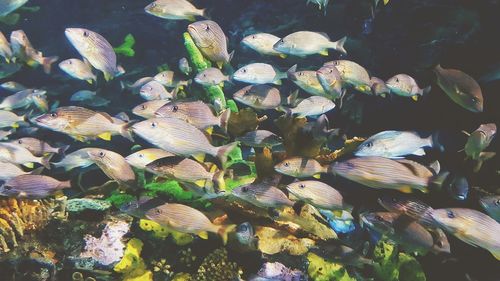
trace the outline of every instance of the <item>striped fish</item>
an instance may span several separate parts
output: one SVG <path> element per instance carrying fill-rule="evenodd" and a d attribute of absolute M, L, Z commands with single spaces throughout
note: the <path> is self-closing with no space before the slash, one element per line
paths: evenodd
<path fill-rule="evenodd" d="M 35 175 L 27 174 L 25 175 L 21 175 L 8 180 L 0 187 L 0 194 L 4 196 L 10 197 L 34 199 L 41 199 L 50 196 L 63 189 L 71 187 L 70 181 L 60 181 L 50 177 L 42 175 Z"/>

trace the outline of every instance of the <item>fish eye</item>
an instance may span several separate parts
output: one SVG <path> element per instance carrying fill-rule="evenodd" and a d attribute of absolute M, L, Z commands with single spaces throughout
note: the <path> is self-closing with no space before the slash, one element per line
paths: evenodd
<path fill-rule="evenodd" d="M 210 30 L 210 26 L 208 25 L 206 25 L 204 29 L 206 29 L 204 30 L 208 32 Z"/>
<path fill-rule="evenodd" d="M 18 140 L 18 142 L 17 140 L 18 144 L 22 144 L 22 140 Z"/>
<path fill-rule="evenodd" d="M 141 109 L 144 110 L 146 109 L 146 105 L 142 104 L 144 105 L 141 105 Z"/>
<path fill-rule="evenodd" d="M 98 155 L 100 156 L 98 157 L 104 157 L 105 155 L 106 154 L 102 151 L 100 151 Z"/>
<path fill-rule="evenodd" d="M 252 35 L 252 39 L 256 39 L 256 36 L 254 35 Z"/>
<path fill-rule="evenodd" d="M 88 37 L 89 35 L 88 31 L 84 31 L 83 34 L 84 37 Z"/>
<path fill-rule="evenodd" d="M 395 82 L 398 83 L 399 82 L 399 78 L 396 78 Z"/>
<path fill-rule="evenodd" d="M 383 221 L 383 218 L 381 216 L 377 215 L 374 217 L 374 218 L 379 221 Z"/>
<path fill-rule="evenodd" d="M 455 218 L 455 214 L 452 212 L 454 211 L 448 210 L 447 213 L 448 218 L 452 219 Z"/>
<path fill-rule="evenodd" d="M 372 142 L 368 142 L 363 145 L 367 147 L 368 147 L 368 148 L 373 146 L 373 143 Z"/>
<path fill-rule="evenodd" d="M 206 77 L 207 75 L 205 73 L 201 76 Z"/>
<path fill-rule="evenodd" d="M 54 113 L 50 113 L 50 117 L 55 118 L 57 117 L 57 113 L 53 112 Z"/>
<path fill-rule="evenodd" d="M 242 70 L 243 73 L 246 73 L 247 71 L 246 67 L 245 69 L 244 67 Z"/>
<path fill-rule="evenodd" d="M 176 105 L 175 105 L 172 107 L 172 111 L 175 112 L 179 111 L 178 110 L 178 106 Z"/>
<path fill-rule="evenodd" d="M 157 214 L 161 214 L 161 210 L 160 209 L 156 209 L 155 211 Z"/>
<path fill-rule="evenodd" d="M 477 98 L 473 97 L 471 97 L 471 101 L 474 103 L 477 103 L 479 100 Z"/>
<path fill-rule="evenodd" d="M 280 38 L 279 43 L 284 43 L 284 41 L 285 40 L 281 39 Z"/>
<path fill-rule="evenodd" d="M 240 225 L 240 230 L 243 231 L 247 231 L 248 227 L 245 225 Z"/>
<path fill-rule="evenodd" d="M 391 201 L 394 203 L 398 202 L 397 201 L 397 199 L 393 197 L 392 199 L 391 197 Z"/>
<path fill-rule="evenodd" d="M 334 61 L 334 65 L 338 66 L 340 63 L 338 61 Z"/>
<path fill-rule="evenodd" d="M 299 188 L 303 189 L 304 187 L 305 189 L 305 184 L 301 183 L 300 185 L 299 183 Z"/>
<path fill-rule="evenodd" d="M 289 167 L 290 163 L 289 165 L 289 162 L 285 162 L 284 165 L 285 167 Z"/>
<path fill-rule="evenodd" d="M 156 128 L 157 127 L 157 123 L 156 122 L 152 122 L 151 124 L 151 128 Z"/>
<path fill-rule="evenodd" d="M 248 192 L 249 188 L 248 190 L 248 186 L 244 186 L 243 188 L 242 186 L 242 191 L 244 192 Z"/>
<path fill-rule="evenodd" d="M 72 62 L 71 59 L 70 61 L 69 59 L 68 64 L 70 64 L 71 66 Z"/>
<path fill-rule="evenodd" d="M 13 188 L 10 186 L 4 186 L 5 190 L 10 190 Z"/>
<path fill-rule="evenodd" d="M 138 154 L 139 159 L 140 158 L 143 158 L 145 156 L 142 154 Z"/>

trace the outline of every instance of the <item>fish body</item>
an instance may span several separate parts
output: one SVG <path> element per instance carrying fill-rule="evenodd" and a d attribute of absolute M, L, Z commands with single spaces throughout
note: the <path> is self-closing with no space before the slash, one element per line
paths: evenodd
<path fill-rule="evenodd" d="M 333 210 L 341 210 L 346 207 L 344 202 L 343 197 L 338 191 L 329 185 L 320 181 L 310 180 L 305 181 L 300 181 L 294 182 L 290 184 L 286 187 L 289 192 L 299 199 L 318 208 L 322 209 Z"/>
<path fill-rule="evenodd" d="M 494 219 L 498 222 L 500 222 L 500 195 L 490 195 L 488 196 L 484 196 L 479 199 L 479 201 L 484 210 Z"/>
<path fill-rule="evenodd" d="M 13 53 L 9 43 L 7 39 L 1 31 L 0 34 L 0 56 L 4 57 L 7 63 L 8 63 L 12 60 L 13 56 Z M 0 8 L 1 10 L 1 6 Z"/>
<path fill-rule="evenodd" d="M 165 19 L 176 20 L 186 20 L 195 21 L 196 16 L 204 17 L 204 9 L 199 9 L 197 8 L 187 0 L 157 0 L 148 5 L 144 8 L 145 12 L 152 15 Z"/>
<path fill-rule="evenodd" d="M 93 73 L 90 65 L 83 61 L 75 58 L 71 58 L 73 59 L 68 59 L 61 62 L 59 64 L 60 69 L 75 79 L 84 80 L 91 84 L 98 79 L 94 73 Z"/>
<path fill-rule="evenodd" d="M 378 199 L 379 204 L 383 207 L 390 212 L 399 214 L 407 216 L 417 221 L 422 225 L 428 228 L 436 228 L 437 225 L 432 217 L 432 212 L 434 209 L 423 201 L 411 197 L 399 195 L 384 195 Z"/>
<path fill-rule="evenodd" d="M 216 63 L 220 68 L 225 64 L 229 63 L 231 59 L 232 55 L 229 54 L 227 50 L 227 40 L 225 35 L 220 26 L 216 22 L 209 20 L 205 20 L 203 21 L 199 21 L 192 23 L 188 27 L 188 31 L 193 40 L 204 56 L 211 61 Z"/>
<path fill-rule="evenodd" d="M 132 109 L 133 114 L 147 119 L 155 117 L 155 112 L 159 109 L 166 104 L 170 102 L 169 100 L 150 100 L 152 101 L 147 101 L 138 105 Z"/>
<path fill-rule="evenodd" d="M 128 128 L 128 124 L 118 119 L 114 119 L 106 113 L 95 111 L 81 107 L 73 106 L 69 106 L 65 107 L 60 107 L 50 113 L 44 114 L 34 119 L 37 125 L 48 129 L 66 134 L 80 141 L 85 141 L 90 139 L 101 138 L 105 140 L 110 140 L 112 135 L 119 134 L 132 141 L 132 137 Z"/>
<path fill-rule="evenodd" d="M 348 54 L 344 48 L 344 44 L 346 40 L 346 36 L 337 41 L 333 42 L 330 39 L 326 34 L 317 32 L 305 31 L 299 31 L 288 35 L 281 39 L 273 45 L 274 50 L 282 53 L 302 57 L 315 54 L 328 55 L 328 49 L 334 49 L 344 54 Z"/>
<path fill-rule="evenodd" d="M 70 97 L 70 101 L 84 101 L 92 99 L 97 96 L 97 92 L 88 90 L 81 90 L 76 92 Z"/>
<path fill-rule="evenodd" d="M 51 68 L 52 64 L 58 60 L 57 56 L 48 57 L 44 57 L 42 53 L 34 48 L 23 30 L 16 30 L 11 33 L 10 37 L 10 41 L 12 50 L 15 57 L 20 59 L 25 62 L 30 66 L 38 65 L 42 65 L 45 73 L 48 74 L 51 72 Z"/>
<path fill-rule="evenodd" d="M 178 65 L 179 69 L 183 74 L 187 75 L 191 74 L 192 70 L 192 68 L 189 64 L 189 60 L 188 62 L 187 58 L 184 57 L 180 59 Z"/>
<path fill-rule="evenodd" d="M 499 223 L 489 216 L 476 210 L 461 208 L 448 208 L 446 209 L 435 209 L 432 213 L 433 219 L 447 232 L 455 236 L 468 244 L 486 249 L 498 260 L 500 260 L 500 242 L 497 235 L 500 233 L 500 223 Z"/>
<path fill-rule="evenodd" d="M 493 123 L 489 123 L 487 124 L 483 124 L 478 127 L 474 132 L 470 134 L 465 145 L 464 149 L 466 156 L 477 161 L 480 157 L 480 153 L 489 146 L 491 142 L 495 137 L 497 130 L 497 126 Z"/>
<path fill-rule="evenodd" d="M 206 129 L 213 126 L 218 126 L 223 129 L 226 130 L 231 110 L 227 109 L 218 116 L 214 115 L 213 110 L 206 104 L 201 101 L 174 101 L 176 102 L 171 102 L 164 105 L 156 111 L 154 115 L 157 117 L 174 118 L 183 120 L 193 125 L 199 129 Z"/>
<path fill-rule="evenodd" d="M 342 82 L 341 78 L 340 73 L 335 66 L 331 65 L 327 65 L 322 67 L 316 71 L 316 76 L 320 84 L 323 88 L 326 93 L 327 93 L 327 97 L 331 97 L 333 99 L 339 98 L 342 94 Z"/>
<path fill-rule="evenodd" d="M 66 155 L 58 162 L 52 163 L 56 168 L 60 168 L 60 167 L 64 168 L 65 171 L 69 171 L 76 168 L 82 168 L 82 169 L 90 166 L 95 163 L 89 158 L 88 152 L 92 150 L 98 148 L 84 148 L 77 150 Z"/>
<path fill-rule="evenodd" d="M 299 116 L 297 117 L 317 116 L 321 115 L 335 108 L 335 104 L 331 99 L 321 96 L 312 96 L 302 100 L 293 108 L 285 109 L 285 111 L 291 114 Z"/>
<path fill-rule="evenodd" d="M 300 178 L 309 177 L 319 177 L 319 174 L 328 172 L 328 166 L 322 166 L 317 160 L 310 158 L 297 157 L 293 157 L 284 160 L 274 166 L 275 170 L 279 173 L 294 177 Z"/>
<path fill-rule="evenodd" d="M 3 173 L 0 173 L 0 181 L 6 181 L 12 178 L 16 177 L 20 175 L 30 174 L 30 172 L 26 172 L 18 166 L 18 165 L 7 162 L 0 162 L 0 169 Z M 33 170 L 36 171 L 37 169 Z"/>
<path fill-rule="evenodd" d="M 398 74 L 388 79 L 384 84 L 392 91 L 390 92 L 400 96 L 406 97 L 410 97 L 414 100 L 417 101 L 419 97 L 430 91 L 430 87 L 425 89 L 421 89 L 414 78 L 406 74 Z"/>
<path fill-rule="evenodd" d="M 273 84 L 280 85 L 282 84 L 281 79 L 286 78 L 287 74 L 278 70 L 273 66 L 269 64 L 265 63 L 251 63 L 240 68 L 233 74 L 232 78 L 237 81 L 253 84 Z"/>
<path fill-rule="evenodd" d="M 290 69 L 287 73 L 287 77 L 295 84 L 300 88 L 308 93 L 312 95 L 327 97 L 332 97 L 326 91 L 321 84 L 316 74 L 316 71 L 302 70 L 304 71 L 290 71 Z"/>
<path fill-rule="evenodd" d="M 449 97 L 449 98 L 462 107 L 473 112 L 483 112 L 483 98 L 481 88 L 474 78 L 459 70 L 453 69 L 444 69 L 439 65 L 434 69 L 437 79 L 437 83 L 440 87 Z"/>
<path fill-rule="evenodd" d="M 25 122 L 26 121 L 26 117 L 25 115 L 21 116 L 19 116 L 14 113 L 10 111 L 2 110 L 0 110 L 0 128 L 6 128 L 10 127 L 15 128 L 19 127 L 19 123 Z"/>
<path fill-rule="evenodd" d="M 87 152 L 89 159 L 93 162 L 110 178 L 116 181 L 121 185 L 131 188 L 135 188 L 136 183 L 136 179 L 135 174 L 131 167 L 127 162 L 124 157 L 119 154 L 115 152 L 103 149 L 97 148 L 90 148 Z"/>
<path fill-rule="evenodd" d="M 235 229 L 237 225 L 215 225 L 201 212 L 191 207 L 181 204 L 167 203 L 149 210 L 145 213 L 145 217 L 171 229 L 184 233 L 190 233 L 198 235 L 204 239 L 208 238 L 207 232 L 212 232 L 218 234 L 222 237 L 224 244 L 227 242 L 227 234 Z"/>
<path fill-rule="evenodd" d="M 380 157 L 371 156 L 367 157 L 359 157 L 333 163 L 331 166 L 332 173 L 369 187 L 380 189 L 395 189 L 407 193 L 414 189 L 424 192 L 428 192 L 427 187 L 431 178 L 416 175 L 411 168 L 397 161 L 388 158 Z"/>
<path fill-rule="evenodd" d="M 49 169 L 50 169 L 50 164 L 49 162 L 50 156 L 39 157 L 35 156 L 27 149 L 17 144 L 9 143 L 0 143 L 0 161 L 7 162 L 15 164 L 24 165 L 31 168 L 33 163 L 38 163 Z"/>
<path fill-rule="evenodd" d="M 230 77 L 227 75 L 225 75 L 217 68 L 210 67 L 198 73 L 194 79 L 195 82 L 203 86 L 209 86 L 220 85 L 224 83 L 226 81 L 230 81 Z"/>
<path fill-rule="evenodd" d="M 357 157 L 373 156 L 377 156 L 396 159 L 401 158 L 406 155 L 411 155 L 424 156 L 425 154 L 424 148 L 435 146 L 432 135 L 426 138 L 421 138 L 416 132 L 408 131 L 394 131 L 390 130 L 377 133 L 366 140 L 360 145 L 354 153 Z"/>
<path fill-rule="evenodd" d="M 281 38 L 271 34 L 267 33 L 258 33 L 245 36 L 240 43 L 252 49 L 262 55 L 267 55 L 280 56 L 284 57 L 287 56 L 281 53 L 282 52 L 277 51 L 273 48 L 274 44 L 278 42 Z"/>
<path fill-rule="evenodd" d="M 139 92 L 141 96 L 142 97 L 146 100 L 148 101 L 155 100 L 169 100 L 173 99 L 174 95 L 174 91 L 170 92 L 167 91 L 163 85 L 159 82 L 155 80 L 151 80 L 153 81 L 148 82 L 141 87 Z"/>
<path fill-rule="evenodd" d="M 264 130 L 256 130 L 247 133 L 240 137 L 236 138 L 236 140 L 245 145 L 253 147 L 272 147 L 278 145 L 282 143 L 282 139 L 278 136 L 270 131 Z"/>
<path fill-rule="evenodd" d="M 65 28 L 65 34 L 67 38 L 80 55 L 84 58 L 95 68 L 103 72 L 106 81 L 108 81 L 115 77 L 124 73 L 123 68 L 117 66 L 116 54 L 111 45 L 102 35 L 87 29 L 81 28 Z"/>
<path fill-rule="evenodd" d="M 212 145 L 204 133 L 194 126 L 180 119 L 172 118 L 153 118 L 134 124 L 132 127 L 134 132 L 142 138 L 156 146 L 177 155 L 186 157 L 193 156 L 197 156 L 201 154 L 208 154 L 218 158 L 222 164 L 226 162 L 228 154 L 238 143 L 231 143 L 224 146 L 216 147 Z"/>
<path fill-rule="evenodd" d="M 1 84 L 0 87 L 8 91 L 16 93 L 17 92 L 27 89 L 25 86 L 20 83 L 13 81 L 8 81 Z"/>
<path fill-rule="evenodd" d="M 179 81 L 175 79 L 174 78 L 175 74 L 173 71 L 169 70 L 165 70 L 160 72 L 153 77 L 153 79 L 161 84 L 165 87 L 169 87 L 171 88 L 175 87 L 179 87 L 188 85 L 188 81 Z"/>
<path fill-rule="evenodd" d="M 342 81 L 347 84 L 352 86 L 355 89 L 361 92 L 366 94 L 371 95 L 371 86 L 370 77 L 366 69 L 360 65 L 355 62 L 347 60 L 337 60 L 325 63 L 323 66 L 332 65 L 336 67 L 340 74 Z"/>
<path fill-rule="evenodd" d="M 134 153 L 133 153 L 128 156 L 124 159 L 132 166 L 138 169 L 144 170 L 148 164 L 156 160 L 175 155 L 162 149 L 154 148 L 146 148 L 148 149 L 143 149 Z"/>
<path fill-rule="evenodd" d="M 63 189 L 72 187 L 70 181 L 60 181 L 50 177 L 41 175 L 24 174 L 10 179 L 5 182 L 0 188 L 0 194 L 4 196 L 11 197 L 19 198 L 36 199 L 42 199 L 50 196 Z"/>
<path fill-rule="evenodd" d="M 371 77 L 370 80 L 370 86 L 373 94 L 376 96 L 386 97 L 387 96 L 390 94 L 391 90 L 382 79 L 375 77 Z"/>
<path fill-rule="evenodd" d="M 0 105 L 0 109 L 4 109 L 9 110 L 21 108 L 26 108 L 35 102 L 35 98 L 39 98 L 45 95 L 47 91 L 36 89 L 25 89 L 7 97 L 3 99 Z"/>
<path fill-rule="evenodd" d="M 263 208 L 278 208 L 286 206 L 292 207 L 295 204 L 288 198 L 285 193 L 275 186 L 264 181 L 260 183 L 254 183 L 238 187 L 233 190 L 232 194 L 256 206 Z"/>
<path fill-rule="evenodd" d="M 1 0 L 0 3 L 0 17 L 3 17 L 18 9 L 20 7 L 24 5 L 29 0 Z"/>
<path fill-rule="evenodd" d="M 49 153 L 55 153 L 60 154 L 64 152 L 68 147 L 68 146 L 59 147 L 57 148 L 52 146 L 46 142 L 32 137 L 24 137 L 16 140 L 12 140 L 10 143 L 17 145 L 19 145 L 25 148 L 31 152 L 34 156 L 40 157 L 45 155 Z"/>
<path fill-rule="evenodd" d="M 234 100 L 251 107 L 257 109 L 265 110 L 277 108 L 281 103 L 281 97 L 280 92 L 278 89 L 268 85 L 249 85 L 234 93 L 233 96 Z"/>

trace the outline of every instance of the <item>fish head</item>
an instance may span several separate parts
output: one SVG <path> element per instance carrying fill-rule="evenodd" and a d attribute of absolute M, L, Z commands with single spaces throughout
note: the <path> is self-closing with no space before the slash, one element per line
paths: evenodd
<path fill-rule="evenodd" d="M 87 153 L 89 159 L 95 162 L 104 162 L 107 157 L 108 152 L 106 150 L 97 148 L 93 148 L 88 150 Z"/>
<path fill-rule="evenodd" d="M 76 68 L 76 59 L 68 59 L 60 62 L 59 65 L 60 69 L 66 72 L 70 73 L 74 73 Z"/>
<path fill-rule="evenodd" d="M 332 65 L 324 65 L 324 66 L 317 70 L 316 73 L 317 76 L 320 81 L 322 80 L 331 84 L 336 83 L 338 80 L 340 83 L 340 74 L 336 67 Z"/>
<path fill-rule="evenodd" d="M 233 189 L 232 194 L 237 197 L 246 201 L 253 201 L 254 199 L 254 194 L 253 189 L 251 185 L 244 185 Z"/>
<path fill-rule="evenodd" d="M 94 42 L 99 41 L 95 32 L 82 28 L 66 28 L 65 31 L 65 35 L 72 45 L 78 50 L 87 50 L 91 49 L 94 43 Z"/>
<path fill-rule="evenodd" d="M 483 98 L 481 93 L 477 94 L 464 92 L 458 89 L 457 88 L 456 96 L 458 97 L 459 101 L 460 104 L 467 109 L 473 112 L 483 112 Z"/>
<path fill-rule="evenodd" d="M 207 72 L 204 71 L 199 73 L 195 76 L 194 81 L 199 84 L 204 86 L 211 85 L 212 85 L 210 77 Z"/>
<path fill-rule="evenodd" d="M 434 220 L 440 225 L 445 228 L 450 232 L 455 232 L 461 229 L 468 227 L 467 222 L 461 215 L 461 213 L 458 209 L 450 208 L 445 209 L 436 209 L 432 211 L 431 215 Z"/>
<path fill-rule="evenodd" d="M 16 190 L 15 187 L 14 187 L 10 185 L 6 182 L 1 186 L 0 187 L 0 195 L 8 197 L 15 197 L 19 195 L 20 191 Z"/>
<path fill-rule="evenodd" d="M 308 197 L 308 195 L 310 195 L 309 189 L 310 189 L 309 185 L 307 181 L 296 181 L 298 182 L 294 182 L 286 186 L 286 189 L 291 193 L 297 197 L 301 198 Z"/>
<path fill-rule="evenodd" d="M 469 190 L 469 184 L 467 180 L 464 176 L 454 176 L 449 186 L 449 192 L 454 199 L 459 200 L 463 200 L 467 199 L 468 194 Z"/>
<path fill-rule="evenodd" d="M 138 151 L 134 153 L 129 155 L 130 156 L 125 157 L 125 161 L 129 164 L 134 167 L 143 169 L 145 165 L 149 163 L 150 162 L 146 154 L 142 151 Z"/>
<path fill-rule="evenodd" d="M 368 213 L 360 214 L 360 218 L 363 226 L 382 234 L 390 234 L 394 233 L 394 229 L 393 222 L 398 216 L 397 214 L 388 212 L 375 212 L 373 213 Z"/>
<path fill-rule="evenodd" d="M 15 53 L 19 51 L 22 48 L 31 47 L 30 41 L 29 40 L 26 34 L 23 30 L 16 30 L 11 32 L 10 39 L 10 43 L 12 48 Z"/>
<path fill-rule="evenodd" d="M 211 47 L 214 43 L 218 41 L 218 33 L 223 33 L 219 26 L 216 22 L 209 20 L 202 20 L 204 21 L 199 21 L 189 24 L 187 29 L 193 40 L 198 47 L 203 49 Z"/>
<path fill-rule="evenodd" d="M 275 165 L 274 168 L 276 172 L 287 175 L 292 176 L 294 176 L 299 175 L 300 171 L 300 163 L 296 163 L 295 159 L 286 159 L 281 162 Z"/>
<path fill-rule="evenodd" d="M 492 196 L 487 196 L 481 197 L 479 201 L 483 208 L 488 211 L 495 210 L 500 210 L 500 195 L 490 195 Z"/>
<path fill-rule="evenodd" d="M 273 49 L 276 51 L 285 53 L 289 53 L 294 49 L 296 48 L 296 44 L 292 42 L 285 37 L 286 38 L 282 38 L 276 42 L 273 46 Z"/>
<path fill-rule="evenodd" d="M 474 159 L 478 158 L 479 154 L 482 150 L 486 148 L 487 144 L 488 137 L 486 133 L 485 132 L 480 130 L 476 130 L 469 136 L 465 145 L 464 150 L 467 156 L 468 156 Z"/>
<path fill-rule="evenodd" d="M 387 80 L 385 83 L 387 87 L 393 91 L 397 91 L 403 88 L 404 80 L 400 75 L 395 75 Z"/>
<path fill-rule="evenodd" d="M 159 119 L 157 118 L 153 118 L 135 124 L 132 126 L 132 130 L 138 135 L 145 139 L 149 139 L 157 135 L 161 131 Z"/>
<path fill-rule="evenodd" d="M 239 90 L 233 94 L 233 98 L 237 101 L 247 104 L 252 104 L 255 100 L 255 95 L 252 95 L 252 90 L 254 86 L 250 85 Z"/>
<path fill-rule="evenodd" d="M 57 131 L 63 130 L 70 126 L 70 119 L 65 116 L 60 110 L 56 109 L 55 111 L 48 113 L 42 115 L 35 118 L 34 117 L 34 122 L 39 126 L 47 128 L 54 130 L 59 130 Z"/>
<path fill-rule="evenodd" d="M 168 71 L 163 71 L 157 74 L 153 77 L 154 80 L 159 82 L 165 85 L 170 85 L 173 83 L 174 77 L 174 72 L 172 71 L 166 70 Z"/>
<path fill-rule="evenodd" d="M 251 245 L 255 238 L 254 234 L 254 230 L 252 226 L 249 222 L 245 222 L 237 226 L 236 231 L 236 235 L 237 239 L 241 244 L 246 245 Z"/>
<path fill-rule="evenodd" d="M 155 109 L 153 109 L 150 101 L 146 101 L 148 102 L 145 102 L 136 106 L 132 109 L 132 113 L 138 116 L 144 117 L 145 118 L 149 118 L 151 113 L 152 114 L 155 112 L 151 112 Z"/>
<path fill-rule="evenodd" d="M 250 70 L 248 66 L 245 66 L 240 68 L 235 72 L 233 73 L 232 78 L 233 79 L 239 81 L 253 81 L 258 77 L 255 77 L 255 74 Z"/>
<path fill-rule="evenodd" d="M 160 117 L 177 117 L 175 116 L 182 117 L 180 116 L 184 117 L 182 113 L 181 112 L 181 108 L 179 104 L 175 102 L 170 102 L 164 105 L 159 109 L 155 112 L 155 116 Z"/>
<path fill-rule="evenodd" d="M 159 96 L 161 92 L 165 90 L 163 87 L 164 86 L 157 81 L 153 80 L 145 84 L 140 88 L 139 92 L 142 97 L 147 100 L 153 100 L 158 99 Z"/>
<path fill-rule="evenodd" d="M 372 156 L 377 156 L 382 155 L 384 151 L 383 146 L 377 144 L 377 141 L 373 139 L 368 139 L 366 140 L 360 144 L 356 150 L 355 149 L 354 155 L 359 157 Z"/>
<path fill-rule="evenodd" d="M 147 13 L 156 16 L 162 17 L 163 14 L 165 14 L 166 10 L 164 6 L 161 1 L 154 1 L 145 7 L 144 10 Z"/>

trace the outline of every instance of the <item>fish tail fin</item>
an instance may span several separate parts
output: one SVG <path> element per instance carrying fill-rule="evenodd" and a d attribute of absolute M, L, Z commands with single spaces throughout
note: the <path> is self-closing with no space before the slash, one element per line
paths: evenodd
<path fill-rule="evenodd" d="M 422 95 L 426 95 L 431 92 L 432 86 L 430 85 L 428 86 L 423 89 L 422 90 Z"/>
<path fill-rule="evenodd" d="M 219 227 L 217 232 L 221 237 L 223 241 L 223 244 L 226 245 L 228 240 L 228 233 L 234 231 L 237 226 L 236 224 L 232 224 L 230 225 L 222 225 Z"/>
<path fill-rule="evenodd" d="M 343 54 L 347 54 L 347 52 L 344 47 L 345 41 L 346 43 L 347 38 L 345 35 L 344 37 L 335 42 L 331 42 L 331 46 L 329 48 L 335 49 Z"/>
<path fill-rule="evenodd" d="M 65 152 L 70 148 L 70 145 L 66 145 L 59 147 L 57 150 L 57 154 L 64 156 Z"/>
<path fill-rule="evenodd" d="M 57 56 L 53 56 L 49 57 L 44 57 L 42 61 L 42 63 L 43 69 L 46 74 L 50 74 L 51 70 L 52 64 L 58 60 L 60 58 Z"/>
<path fill-rule="evenodd" d="M 50 162 L 49 162 L 51 158 L 52 158 L 54 154 L 48 154 L 48 155 L 41 157 L 41 161 L 40 163 L 46 168 L 50 170 L 51 169 Z"/>
<path fill-rule="evenodd" d="M 231 114 L 231 110 L 228 108 L 229 109 L 225 109 L 219 117 L 219 127 L 223 129 L 225 133 L 226 131 L 227 133 L 227 128 L 229 119 Z"/>
<path fill-rule="evenodd" d="M 40 175 L 43 171 L 46 168 L 42 166 L 43 167 L 39 167 L 35 169 L 30 172 L 31 175 Z"/>
<path fill-rule="evenodd" d="M 115 52 L 116 53 L 127 57 L 131 57 L 135 56 L 135 51 L 133 48 L 133 47 L 135 44 L 135 39 L 133 35 L 129 33 L 125 37 L 122 44 L 119 46 L 115 48 L 113 48 Z"/>
<path fill-rule="evenodd" d="M 132 142 L 134 142 L 134 141 L 131 129 L 130 128 L 133 122 L 128 122 L 130 123 L 125 123 L 120 126 L 120 130 L 119 131 L 120 135 L 129 140 Z"/>
<path fill-rule="evenodd" d="M 216 182 L 217 187 L 219 191 L 223 190 L 224 192 L 226 189 L 226 184 L 224 178 L 224 172 L 223 170 L 219 170 L 215 172 L 212 179 L 215 184 Z"/>
<path fill-rule="evenodd" d="M 61 182 L 61 184 L 59 186 L 60 190 L 61 189 L 71 188 L 72 186 L 71 180 L 69 180 Z"/>
<path fill-rule="evenodd" d="M 227 158 L 229 154 L 238 144 L 238 142 L 233 142 L 226 145 L 218 147 L 217 152 L 217 157 L 220 161 L 222 165 L 223 168 L 226 162 L 227 162 Z"/>

